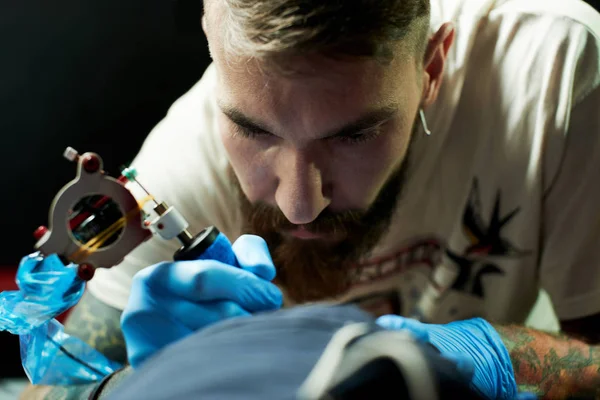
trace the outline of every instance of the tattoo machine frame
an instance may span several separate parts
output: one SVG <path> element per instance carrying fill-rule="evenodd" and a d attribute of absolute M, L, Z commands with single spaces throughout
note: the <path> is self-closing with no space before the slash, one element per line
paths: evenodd
<path fill-rule="evenodd" d="M 64 151 L 64 157 L 77 164 L 77 174 L 75 179 L 63 187 L 54 198 L 49 213 L 49 227 L 41 226 L 33 233 L 36 240 L 35 249 L 44 255 L 58 254 L 65 264 L 72 263 L 78 265 L 78 276 L 85 281 L 90 280 L 97 268 L 110 268 L 120 263 L 127 254 L 155 234 L 166 240 L 177 238 L 183 246 L 174 257 L 178 260 L 196 258 L 214 242 L 219 234 L 217 228 L 211 227 L 204 230 L 194 238 L 187 230 L 189 225 L 183 216 L 173 207 L 158 201 L 137 181 L 137 171 L 132 168 L 124 168 L 118 178 L 110 177 L 103 169 L 103 161 L 98 154 L 89 152 L 80 155 L 77 151 L 70 147 Z M 94 222 L 94 211 L 112 205 L 118 207 L 119 218 L 107 221 Z M 131 185 L 137 186 L 145 196 L 140 201 L 133 195 Z M 144 211 L 144 206 L 149 202 L 154 203 L 152 210 L 156 216 L 152 217 Z M 83 199 L 92 199 L 84 207 L 74 211 L 73 207 L 81 203 Z"/>

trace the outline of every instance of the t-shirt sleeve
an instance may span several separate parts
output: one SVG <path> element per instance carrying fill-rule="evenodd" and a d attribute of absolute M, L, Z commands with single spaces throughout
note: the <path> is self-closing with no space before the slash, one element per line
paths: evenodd
<path fill-rule="evenodd" d="M 545 164 L 555 166 L 547 169 L 548 188 L 543 199 L 541 236 L 542 250 L 540 261 L 540 282 L 551 298 L 557 317 L 561 320 L 576 319 L 600 312 L 600 26 L 583 28 L 578 24 L 564 45 L 565 53 L 569 55 L 568 62 L 573 62 L 573 73 L 562 78 L 570 104 L 569 126 L 561 138 L 548 138 L 550 142 L 561 142 L 561 152 L 551 152 L 553 159 L 547 159 Z"/>
<path fill-rule="evenodd" d="M 193 235 L 208 226 L 214 225 L 232 239 L 236 234 L 237 209 L 230 181 L 227 174 L 228 161 L 217 131 L 215 102 L 212 96 L 216 79 L 214 67 L 210 66 L 197 84 L 173 104 L 166 116 L 150 133 L 132 164 L 137 169 L 139 182 L 160 202 L 164 201 L 178 209 L 190 224 L 189 230 Z M 122 263 L 110 269 L 99 269 L 88 285 L 89 291 L 100 300 L 117 309 L 123 309 L 128 301 L 132 277 L 142 269 L 159 262 L 172 260 L 173 254 L 180 246 L 177 240 L 167 241 L 155 235 L 126 256 Z"/>

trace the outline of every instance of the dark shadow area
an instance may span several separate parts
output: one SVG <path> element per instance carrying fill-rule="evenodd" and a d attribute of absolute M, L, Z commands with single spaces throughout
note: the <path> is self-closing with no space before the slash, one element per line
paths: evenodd
<path fill-rule="evenodd" d="M 52 199 L 57 190 L 75 176 L 75 166 L 62 158 L 64 147 L 71 145 L 81 152 L 94 151 L 103 156 L 108 172 L 117 173 L 120 165 L 131 160 L 148 132 L 165 114 L 170 104 L 197 81 L 209 62 L 204 37 L 200 30 L 201 2 L 177 2 L 161 0 L 108 0 L 43 2 L 38 0 L 24 0 L 19 2 L 3 2 L 0 11 L 0 47 L 3 53 L 0 65 L 0 165 L 2 188 L 3 231 L 0 264 L 13 265 L 32 250 L 34 229 L 41 224 L 47 224 L 47 213 Z"/>
<path fill-rule="evenodd" d="M 0 48 L 2 52 L 0 67 L 0 167 L 2 226 L 0 266 L 16 266 L 20 259 L 33 251 L 34 240 L 32 234 L 36 227 L 48 224 L 48 211 L 53 197 L 62 186 L 75 177 L 75 166 L 62 157 L 63 150 L 69 145 L 82 152 L 95 151 L 104 158 L 106 170 L 113 174 L 118 174 L 118 167 L 132 159 L 150 130 L 165 114 L 169 106 L 200 78 L 209 61 L 205 38 L 201 30 L 201 0 L 188 1 L 154 0 L 60 0 L 52 2 L 38 0 L 0 1 Z M 1 332 L 0 343 L 2 363 L 0 377 L 21 374 L 17 338 Z"/>

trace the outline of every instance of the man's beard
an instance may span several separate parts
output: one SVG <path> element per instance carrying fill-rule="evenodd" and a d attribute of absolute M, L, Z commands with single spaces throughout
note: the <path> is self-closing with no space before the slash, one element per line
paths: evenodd
<path fill-rule="evenodd" d="M 409 162 L 408 151 L 402 163 L 388 179 L 372 204 L 366 211 L 351 211 L 333 212 L 328 209 L 323 210 L 313 222 L 302 226 L 312 233 L 344 237 L 340 242 L 329 243 L 325 240 L 304 240 L 291 237 L 283 233 L 295 230 L 299 227 L 291 223 L 277 207 L 262 203 L 252 204 L 243 193 L 238 180 L 232 170 L 233 179 L 238 189 L 244 221 L 244 233 L 261 236 L 267 243 L 277 270 L 276 283 L 282 286 L 290 298 L 298 303 L 330 299 L 342 294 L 349 289 L 352 268 L 359 260 L 370 252 L 387 231 L 400 196 Z"/>

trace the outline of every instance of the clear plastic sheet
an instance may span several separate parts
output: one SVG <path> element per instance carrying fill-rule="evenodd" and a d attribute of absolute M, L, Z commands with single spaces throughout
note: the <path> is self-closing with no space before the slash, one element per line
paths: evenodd
<path fill-rule="evenodd" d="M 65 333 L 61 324 L 54 319 L 35 329 L 31 333 L 20 336 L 20 344 L 22 364 L 29 379 L 33 384 L 48 385 L 68 385 L 89 383 L 99 381 L 104 377 L 119 369 L 121 365 L 108 359 L 103 355 L 79 339 Z"/>
<path fill-rule="evenodd" d="M 77 267 L 73 265 L 65 266 L 56 254 L 43 258 L 38 252 L 22 258 L 17 273 L 16 280 L 19 290 L 15 291 L 7 291 L 0 293 L 0 330 L 4 330 L 17 335 L 27 334 L 33 329 L 39 327 L 68 309 L 77 303 L 81 297 L 85 288 L 85 283 L 77 278 Z"/>
<path fill-rule="evenodd" d="M 112 361 L 79 339 L 65 333 L 62 325 L 54 318 L 75 305 L 81 297 L 85 288 L 85 283 L 77 277 L 77 266 L 71 264 L 66 267 L 56 255 L 44 257 L 37 252 L 21 259 L 16 279 L 19 290 L 0 292 L 0 329 L 20 336 L 20 348 L 23 367 L 32 384 L 60 385 L 77 384 L 97 381 L 122 366 Z"/>

